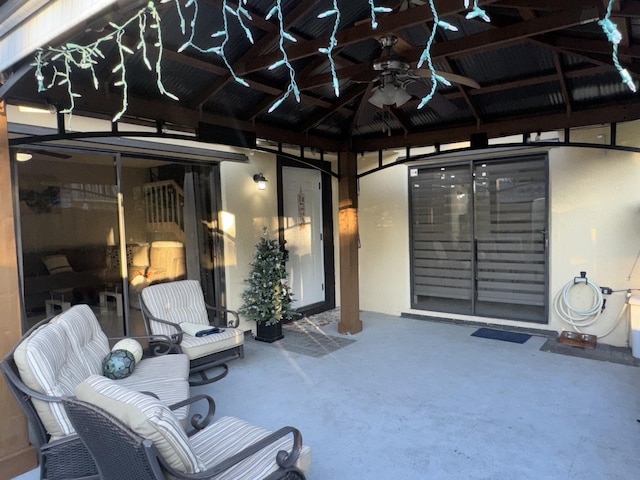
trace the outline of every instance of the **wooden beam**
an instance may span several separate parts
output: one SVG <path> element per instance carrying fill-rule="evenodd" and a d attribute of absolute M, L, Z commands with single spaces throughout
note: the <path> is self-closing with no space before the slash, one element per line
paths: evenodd
<path fill-rule="evenodd" d="M 390 106 L 389 109 L 390 114 L 393 116 L 400 125 L 405 133 L 405 135 L 412 131 L 409 120 L 405 114 L 398 108 L 394 106 Z"/>
<path fill-rule="evenodd" d="M 612 55 L 612 44 L 606 40 L 603 33 L 603 40 L 597 40 L 572 37 L 565 35 L 553 35 L 553 45 L 557 47 L 569 50 L 575 50 L 579 52 L 584 52 L 595 53 L 605 55 Z M 625 46 L 620 44 L 618 48 L 618 57 L 633 59 L 640 58 L 640 46 L 635 45 L 631 46 Z"/>
<path fill-rule="evenodd" d="M 543 112 L 538 114 L 522 115 L 504 118 L 498 121 L 486 122 L 479 128 L 475 125 L 468 124 L 464 125 L 440 127 L 429 126 L 406 136 L 371 138 L 352 138 L 353 150 L 357 152 L 366 151 L 373 151 L 390 148 L 422 146 L 464 141 L 468 141 L 472 133 L 485 132 L 492 138 L 511 135 L 518 135 L 524 132 L 561 130 L 569 128 L 592 125 L 596 123 L 617 123 L 640 119 L 640 99 L 631 103 L 616 105 L 607 104 L 580 110 L 573 110 L 571 116 L 567 118 L 566 111 L 561 111 L 554 113 Z"/>
<path fill-rule="evenodd" d="M 560 84 L 563 100 L 565 104 L 567 116 L 571 115 L 572 108 L 571 103 L 571 97 L 569 93 L 564 74 L 558 52 L 553 52 L 554 63 L 556 70 L 559 84 Z"/>
<path fill-rule="evenodd" d="M 314 127 L 323 120 L 331 115 L 347 104 L 351 102 L 356 98 L 364 94 L 367 89 L 367 84 L 361 84 L 353 87 L 345 93 L 343 93 L 331 107 L 322 111 L 308 119 L 299 130 L 305 132 Z"/>
<path fill-rule="evenodd" d="M 338 332 L 344 334 L 354 334 L 362 331 L 363 325 L 360 318 L 359 299 L 359 280 L 358 243 L 359 239 L 358 226 L 357 158 L 357 154 L 352 151 L 342 151 L 338 153 L 339 181 L 339 196 L 338 215 L 340 266 L 340 295 L 341 317 L 338 327 Z"/>
<path fill-rule="evenodd" d="M 10 164 L 6 110 L 4 101 L 0 101 L 0 256 L 3 260 L 3 267 L 0 272 L 0 308 L 3 312 L 2 331 L 0 338 L 0 357 L 4 357 L 19 340 L 22 334 L 22 321 L 17 259 L 17 250 L 15 232 L 13 186 Z M 0 406 L 3 426 L 0 430 L 0 480 L 7 480 L 36 467 L 35 450 L 30 445 L 26 419 L 2 376 L 0 380 Z"/>

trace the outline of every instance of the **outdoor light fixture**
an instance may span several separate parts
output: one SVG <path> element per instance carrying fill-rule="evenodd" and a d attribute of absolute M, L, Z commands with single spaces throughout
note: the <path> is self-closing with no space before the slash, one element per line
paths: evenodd
<path fill-rule="evenodd" d="M 32 158 L 32 154 L 31 153 L 23 152 L 17 152 L 16 155 L 16 160 L 20 162 L 25 162 L 31 159 Z"/>
<path fill-rule="evenodd" d="M 258 190 L 265 190 L 266 186 L 267 180 L 262 173 L 257 174 L 253 175 L 253 179 L 256 184 L 257 182 L 258 188 Z"/>

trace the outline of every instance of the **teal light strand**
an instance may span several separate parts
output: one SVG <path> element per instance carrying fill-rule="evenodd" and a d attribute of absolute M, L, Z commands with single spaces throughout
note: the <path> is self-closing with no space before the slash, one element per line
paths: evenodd
<path fill-rule="evenodd" d="M 376 17 L 376 13 L 388 13 L 392 11 L 392 9 L 387 7 L 376 7 L 373 0 L 368 0 L 370 7 L 371 25 L 374 30 L 378 28 L 378 23 Z"/>
<path fill-rule="evenodd" d="M 487 23 L 491 21 L 485 10 L 481 9 L 478 5 L 478 0 L 474 0 L 472 9 L 468 12 L 465 18 L 469 20 L 475 18 L 479 18 L 483 20 Z M 469 0 L 465 0 L 465 8 L 469 8 Z"/>
<path fill-rule="evenodd" d="M 612 60 L 614 65 L 619 73 L 623 83 L 625 83 L 630 90 L 635 93 L 637 91 L 635 83 L 627 70 L 621 66 L 618 57 L 618 46 L 622 39 L 622 35 L 618 29 L 616 24 L 610 20 L 613 5 L 616 0 L 609 0 L 609 1 L 604 19 L 597 21 L 603 30 L 609 42 L 612 43 Z"/>
<path fill-rule="evenodd" d="M 447 86 L 452 85 L 445 78 L 437 74 L 433 65 L 431 54 L 431 49 L 434 39 L 435 39 L 436 29 L 440 22 L 437 11 L 433 2 L 433 0 L 429 0 L 429 4 L 432 12 L 434 23 L 426 46 L 422 53 L 417 65 L 419 69 L 426 60 L 426 62 L 431 74 L 431 88 L 429 93 L 422 98 L 417 108 L 421 109 L 429 102 L 436 92 L 437 84 L 440 83 Z M 449 24 L 448 25 L 444 28 L 448 28 Z"/>
<path fill-rule="evenodd" d="M 60 112 L 71 114 L 76 106 L 75 100 L 82 96 L 73 90 L 72 79 L 73 69 L 90 70 L 92 82 L 95 89 L 100 88 L 94 66 L 98 63 L 98 59 L 105 59 L 100 47 L 105 42 L 114 40 L 117 46 L 119 61 L 113 69 L 111 73 L 119 73 L 118 77 L 113 86 L 122 87 L 122 97 L 121 108 L 114 118 L 114 122 L 120 118 L 128 107 L 128 87 L 126 79 L 126 57 L 135 53 L 123 43 L 126 29 L 137 21 L 139 40 L 136 49 L 142 49 L 142 56 L 146 66 L 151 70 L 146 44 L 144 38 L 148 28 L 158 29 L 158 42 L 154 45 L 158 50 L 158 61 L 155 70 L 159 92 L 177 101 L 176 96 L 167 91 L 161 80 L 161 71 L 159 63 L 162 56 L 163 45 L 161 39 L 160 18 L 153 1 L 149 1 L 146 6 L 142 8 L 121 25 L 110 22 L 113 32 L 106 35 L 87 45 L 81 45 L 70 42 L 58 48 L 49 47 L 45 50 L 52 55 L 48 60 L 43 49 L 37 51 L 35 57 L 35 75 L 39 92 L 45 91 L 56 85 L 66 85 L 69 101 L 69 106 Z M 45 85 L 45 74 L 43 69 L 49 65 L 53 70 L 51 81 Z M 147 25 L 149 15 L 154 21 Z M 61 63 L 63 68 L 57 68 L 56 63 Z"/>
<path fill-rule="evenodd" d="M 325 18 L 330 16 L 334 16 L 334 24 L 328 47 L 319 48 L 319 52 L 326 55 L 329 61 L 332 77 L 332 83 L 336 97 L 339 97 L 340 93 L 339 86 L 339 82 L 337 76 L 335 61 L 333 57 L 333 50 L 338 43 L 336 37 L 340 22 L 340 11 L 337 4 L 337 0 L 333 0 L 333 8 L 324 12 L 319 14 L 316 18 Z"/>
<path fill-rule="evenodd" d="M 231 15 L 236 17 L 250 43 L 254 43 L 253 37 L 250 31 L 244 22 L 243 16 L 251 21 L 251 16 L 245 8 L 238 4 L 235 9 L 228 5 L 227 0 L 223 0 L 222 12 L 223 24 L 223 29 L 212 34 L 211 37 L 217 39 L 222 38 L 222 42 L 219 45 L 207 48 L 198 45 L 194 43 L 194 39 L 199 9 L 197 0 L 190 0 L 187 5 L 193 5 L 194 11 L 190 24 L 190 34 L 189 38 L 178 50 L 179 53 L 190 47 L 203 54 L 214 53 L 220 57 L 236 82 L 246 87 L 250 86 L 245 80 L 237 75 L 230 63 L 226 55 L 225 48 L 230 39 L 228 24 L 228 16 Z"/>
<path fill-rule="evenodd" d="M 272 70 L 285 64 L 289 72 L 289 84 L 283 95 L 272 104 L 268 111 L 269 114 L 277 108 L 293 93 L 298 103 L 300 102 L 300 92 L 295 77 L 295 71 L 289 60 L 287 53 L 284 47 L 284 43 L 285 39 L 293 42 L 297 41 L 294 36 L 285 31 L 282 9 L 281 0 L 277 0 L 275 4 L 264 19 L 269 20 L 272 16 L 277 15 L 280 34 L 279 43 L 279 49 L 282 54 L 282 58 L 271 65 L 268 70 Z"/>

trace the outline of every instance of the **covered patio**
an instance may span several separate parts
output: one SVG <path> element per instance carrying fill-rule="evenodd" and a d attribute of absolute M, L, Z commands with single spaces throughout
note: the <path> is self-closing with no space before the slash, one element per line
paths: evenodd
<path fill-rule="evenodd" d="M 218 403 L 218 415 L 235 414 L 268 428 L 286 423 L 299 427 L 315 455 L 309 479 L 356 478 L 640 478 L 640 376 L 628 349 L 597 351 L 605 361 L 547 352 L 549 339 L 566 327 L 551 310 L 552 299 L 563 284 L 584 270 L 614 294 L 594 333 L 616 329 L 606 342 L 629 347 L 629 325 L 615 320 L 626 305 L 623 291 L 638 290 L 638 184 L 640 180 L 640 102 L 635 91 L 640 69 L 640 1 L 486 0 L 471 2 L 440 0 L 341 1 L 341 23 L 330 2 L 257 0 L 252 2 L 103 0 L 69 15 L 58 0 L 31 2 L 0 0 L 0 11 L 16 22 L 0 22 L 0 46 L 11 52 L 0 66 L 0 178 L 3 257 L 1 305 L 5 311 L 3 349 L 7 350 L 24 330 L 22 240 L 16 233 L 16 166 L 18 152 L 43 162 L 93 141 L 123 143 L 131 139 L 209 144 L 244 161 L 220 161 L 221 218 L 234 218 L 233 235 L 225 231 L 225 280 L 216 284 L 228 307 L 237 309 L 255 234 L 267 223 L 281 233 L 282 168 L 314 166 L 329 186 L 327 217 L 336 227 L 323 232 L 326 248 L 325 308 L 342 307 L 336 319 L 289 330 L 284 341 L 269 345 L 248 340 L 246 358 L 233 364 L 228 378 L 205 389 Z M 411 239 L 416 221 L 410 214 L 412 179 L 419 169 L 484 168 L 484 162 L 523 164 L 528 153 L 540 156 L 546 220 L 540 228 L 529 222 L 545 266 L 538 282 L 540 309 L 536 335 L 521 344 L 471 337 L 477 326 L 429 321 L 415 317 L 435 312 L 419 304 Z M 163 27 L 131 30 L 104 45 L 96 82 L 84 67 L 71 83 L 58 84 L 53 62 L 64 57 L 47 47 L 92 44 L 133 18 L 151 22 L 154 13 Z M 25 423 L 4 385 L 0 385 L 0 404 L 5 410 L 0 463 L 9 477 L 34 466 Z M 517 301 L 495 316 L 475 311 L 476 289 L 469 292 L 469 311 L 453 311 L 448 317 L 520 329 L 533 326 L 519 318 Z M 43 47 L 46 79 L 52 88 L 39 93 L 33 53 Z M 456 211 L 449 228 L 470 235 L 474 211 Z M 473 181 L 455 180 L 466 189 L 438 197 L 471 206 Z M 243 5 L 252 16 L 253 44 L 230 10 Z M 619 50 L 598 23 L 611 17 L 620 28 Z M 215 54 L 195 47 L 215 45 L 223 24 L 230 47 Z M 20 107 L 36 109 L 32 117 L 49 112 L 46 128 L 15 113 Z M 258 194 L 253 179 L 258 173 L 270 179 L 270 189 Z M 196 25 L 196 4 L 201 8 L 196 28 L 179 29 L 182 14 Z M 472 266 L 460 269 L 473 289 L 477 284 Z M 429 44 L 432 69 L 418 65 Z M 390 91 L 397 94 L 376 106 L 374 95 Z M 434 276 L 437 287 L 449 279 L 441 267 Z M 298 40 L 280 48 L 287 31 Z M 295 71 L 300 100 L 296 102 L 291 71 Z M 32 480 L 39 475 L 33 470 L 15 479 Z M 18 55 L 13 46 L 18 37 L 26 43 Z M 458 30 L 447 30 L 437 19 L 453 23 Z M 163 67 L 149 72 L 145 60 Z M 434 75 L 453 80 L 449 86 Z M 46 32 L 46 38 L 25 35 Z M 505 177 L 497 171 L 496 186 Z M 127 242 L 121 233 L 121 254 Z"/>
<path fill-rule="evenodd" d="M 628 479 L 640 477 L 640 463 L 637 446 L 640 442 L 640 378 L 637 361 L 628 356 L 609 355 L 610 361 L 600 347 L 591 353 L 603 357 L 603 361 L 542 351 L 548 337 L 534 335 L 522 344 L 470 336 L 477 327 L 362 312 L 367 328 L 354 336 L 338 336 L 336 322 L 323 320 L 285 327 L 285 339 L 274 344 L 246 341 L 246 358 L 232 363 L 230 374 L 224 380 L 191 392 L 212 394 L 217 404 L 216 417 L 242 414 L 248 421 L 271 428 L 286 424 L 297 426 L 313 450 L 313 463 L 307 479 L 356 478 L 519 479 L 564 479 L 585 478 Z M 38 478 L 36 470 L 15 478 L 29 480 Z"/>

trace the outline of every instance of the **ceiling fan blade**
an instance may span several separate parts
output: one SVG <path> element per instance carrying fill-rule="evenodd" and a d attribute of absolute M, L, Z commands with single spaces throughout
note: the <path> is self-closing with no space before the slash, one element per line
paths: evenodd
<path fill-rule="evenodd" d="M 447 72 L 440 71 L 436 71 L 436 74 L 441 76 L 451 82 L 467 86 L 473 88 L 481 88 L 480 84 L 472 78 L 460 75 Z M 431 71 L 427 69 L 417 69 L 410 72 L 417 76 L 427 78 L 431 78 Z"/>
<path fill-rule="evenodd" d="M 415 81 L 411 81 L 407 82 L 406 87 L 406 91 L 411 95 L 418 98 L 421 98 L 428 94 L 431 88 L 431 87 L 419 79 Z"/>
<path fill-rule="evenodd" d="M 441 118 L 447 118 L 457 111 L 457 107 L 450 101 L 440 94 L 436 93 L 434 95 L 426 105 L 432 108 Z M 430 91 L 432 87 L 421 81 L 414 81 L 407 84 L 406 89 L 408 93 L 420 99 L 426 96 Z"/>
<path fill-rule="evenodd" d="M 436 93 L 427 104 L 429 106 L 442 118 L 447 118 L 454 114 L 458 109 L 452 102 L 440 94 Z"/>

